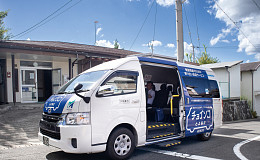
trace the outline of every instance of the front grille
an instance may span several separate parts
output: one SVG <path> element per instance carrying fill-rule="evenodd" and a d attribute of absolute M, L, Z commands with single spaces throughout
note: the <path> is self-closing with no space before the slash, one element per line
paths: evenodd
<path fill-rule="evenodd" d="M 40 128 L 40 133 L 42 133 L 44 135 L 55 139 L 60 140 L 60 133 L 53 132 Z"/>
<path fill-rule="evenodd" d="M 44 113 L 42 114 L 42 118 L 44 121 L 56 123 L 61 120 L 63 119 L 58 115 L 52 115 Z"/>
<path fill-rule="evenodd" d="M 60 127 L 57 126 L 57 123 L 61 120 L 63 119 L 60 116 L 56 115 L 51 115 L 44 113 L 42 115 L 42 119 L 41 119 L 39 124 L 40 128 L 40 133 L 41 133 L 46 136 L 56 139 L 60 140 L 61 136 L 60 135 Z"/>

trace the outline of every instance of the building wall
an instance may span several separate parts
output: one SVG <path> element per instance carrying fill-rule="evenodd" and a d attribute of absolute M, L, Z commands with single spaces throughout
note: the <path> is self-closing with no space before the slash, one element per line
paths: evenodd
<path fill-rule="evenodd" d="M 255 111 L 256 111 L 258 116 L 260 116 L 260 82 L 259 84 L 260 76 L 260 68 L 258 68 L 256 72 L 255 70 L 253 74 L 254 82 L 254 101 L 253 106 L 255 107 L 253 107 Z"/>
<path fill-rule="evenodd" d="M 230 96 L 231 98 L 235 98 L 240 97 L 240 65 L 236 65 L 229 68 L 230 76 Z M 229 88 L 228 83 L 228 73 L 225 68 L 216 68 L 218 69 L 213 69 L 213 70 L 220 85 L 221 90 L 223 98 L 227 98 L 229 97 L 228 92 Z"/>
<path fill-rule="evenodd" d="M 228 75 L 226 69 L 222 68 L 217 68 L 219 69 L 213 69 L 214 72 L 219 83 L 220 87 L 220 88 L 222 95 L 223 98 L 227 98 L 228 96 Z"/>
<path fill-rule="evenodd" d="M 6 59 L 6 72 L 10 72 L 11 73 L 11 77 L 9 78 L 7 78 L 7 101 L 8 103 L 12 103 L 13 101 L 13 93 L 12 78 L 13 80 L 12 73 L 12 65 L 11 54 L 7 54 Z M 62 75 L 61 79 L 62 85 L 68 81 L 69 74 L 69 70 L 68 57 L 66 61 L 64 57 L 64 61 L 58 60 L 55 61 L 54 59 L 52 62 L 53 66 L 52 68 L 54 69 L 61 68 L 61 75 Z M 21 84 L 20 80 L 21 72 L 20 62 L 21 60 L 28 61 L 27 59 L 20 59 L 16 54 L 15 56 L 15 69 L 18 69 L 18 86 L 19 88 L 17 93 L 16 91 L 16 102 L 21 102 Z M 78 67 L 76 63 L 73 68 L 73 73 L 74 77 L 77 76 L 78 72 Z M 45 60 L 44 62 L 46 62 Z"/>
<path fill-rule="evenodd" d="M 245 98 L 251 102 L 252 102 L 252 75 L 250 71 L 246 72 L 241 72 L 241 97 L 244 98 Z M 251 103 L 250 104 L 251 106 Z"/>
<path fill-rule="evenodd" d="M 240 95 L 240 64 L 233 66 L 230 68 L 229 67 L 230 75 L 230 83 L 231 81 L 230 88 L 231 92 L 230 93 L 230 97 L 232 98 L 236 98 L 238 97 L 239 99 Z"/>
<path fill-rule="evenodd" d="M 11 77 L 9 79 L 7 76 L 7 102 L 10 103 L 8 102 L 13 102 L 13 94 L 12 90 L 13 92 L 12 81 L 12 77 L 13 79 L 12 74 L 12 66 L 11 55 L 9 55 L 11 54 L 7 55 L 6 60 L 6 70 L 7 74 L 9 72 L 11 73 Z"/>

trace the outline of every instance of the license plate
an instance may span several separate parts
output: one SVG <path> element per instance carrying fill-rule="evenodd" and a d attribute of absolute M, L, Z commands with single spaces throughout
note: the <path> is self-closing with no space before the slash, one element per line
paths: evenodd
<path fill-rule="evenodd" d="M 44 136 L 43 137 L 43 144 L 47 146 L 49 146 L 49 138 Z"/>

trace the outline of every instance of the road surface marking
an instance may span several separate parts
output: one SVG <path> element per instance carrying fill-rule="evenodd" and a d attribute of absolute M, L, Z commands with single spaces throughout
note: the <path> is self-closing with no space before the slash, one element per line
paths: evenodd
<path fill-rule="evenodd" d="M 166 150 L 162 150 L 150 148 L 138 148 L 141 150 L 147 151 L 155 153 L 158 153 L 171 156 L 184 158 L 196 160 L 221 160 L 219 159 L 213 158 L 201 156 L 195 155 L 186 154 L 182 153 L 174 152 Z"/>
<path fill-rule="evenodd" d="M 255 140 L 260 139 L 260 136 L 258 136 L 253 138 L 252 138 L 241 142 L 237 144 L 233 147 L 233 150 L 237 157 L 241 159 L 242 160 L 248 160 L 245 156 L 244 157 L 240 151 L 241 146 Z"/>

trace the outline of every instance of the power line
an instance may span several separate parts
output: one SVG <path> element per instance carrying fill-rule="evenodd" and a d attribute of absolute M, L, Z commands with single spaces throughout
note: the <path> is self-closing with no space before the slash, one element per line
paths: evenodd
<path fill-rule="evenodd" d="M 251 42 L 245 34 L 239 27 L 235 22 L 235 21 L 232 20 L 230 16 L 228 16 L 228 15 L 219 5 L 216 1 L 217 0 L 213 0 L 218 7 L 231 21 L 243 35 L 253 47 L 257 50 L 256 46 Z"/>
<path fill-rule="evenodd" d="M 20 36 L 20 35 L 25 33 L 37 26 L 41 24 L 43 22 L 47 20 L 47 19 L 55 14 L 70 3 L 73 1 L 71 0 L 70 1 L 66 3 L 55 11 L 45 18 L 31 27 L 20 33 L 16 35 L 11 37 L 12 38 L 16 38 L 14 37 Z"/>
<path fill-rule="evenodd" d="M 194 0 L 193 0 L 193 4 L 195 16 L 196 24 L 197 34 L 199 47 L 200 52 L 201 54 L 200 45 L 200 41 L 198 28 L 197 19 L 196 11 L 195 4 Z"/>
<path fill-rule="evenodd" d="M 134 40 L 130 48 L 128 49 L 131 50 L 131 49 L 138 37 L 147 19 L 154 4 L 156 0 L 153 0 L 153 2 L 151 6 L 145 19 L 143 22 L 143 23 L 139 30 L 137 35 Z"/>
<path fill-rule="evenodd" d="M 259 10 L 260 10 L 260 6 L 253 0 L 252 0 L 255 5 L 256 5 Z"/>
<path fill-rule="evenodd" d="M 42 26 L 50 21 L 54 19 L 65 12 L 72 8 L 76 5 L 82 1 L 83 0 L 79 0 L 78 2 L 71 6 L 66 9 L 60 13 L 50 19 L 49 19 L 43 23 L 39 25 L 27 32 L 23 34 L 18 37 L 19 38 L 29 33 Z"/>
<path fill-rule="evenodd" d="M 155 38 L 156 25 L 157 15 L 157 3 L 156 3 L 155 16 L 154 30 L 153 37 L 153 42 Z"/>
<path fill-rule="evenodd" d="M 153 53 L 154 48 L 153 48 L 155 37 L 156 26 L 157 14 L 157 4 L 156 2 L 155 12 L 155 16 L 154 29 L 153 37 L 153 41 L 151 45 L 152 45 L 152 55 Z"/>
<path fill-rule="evenodd" d="M 185 5 L 183 5 L 185 15 L 188 29 L 189 33 L 190 40 L 192 45 L 193 45 L 191 34 L 191 33 L 188 21 L 186 12 Z"/>

